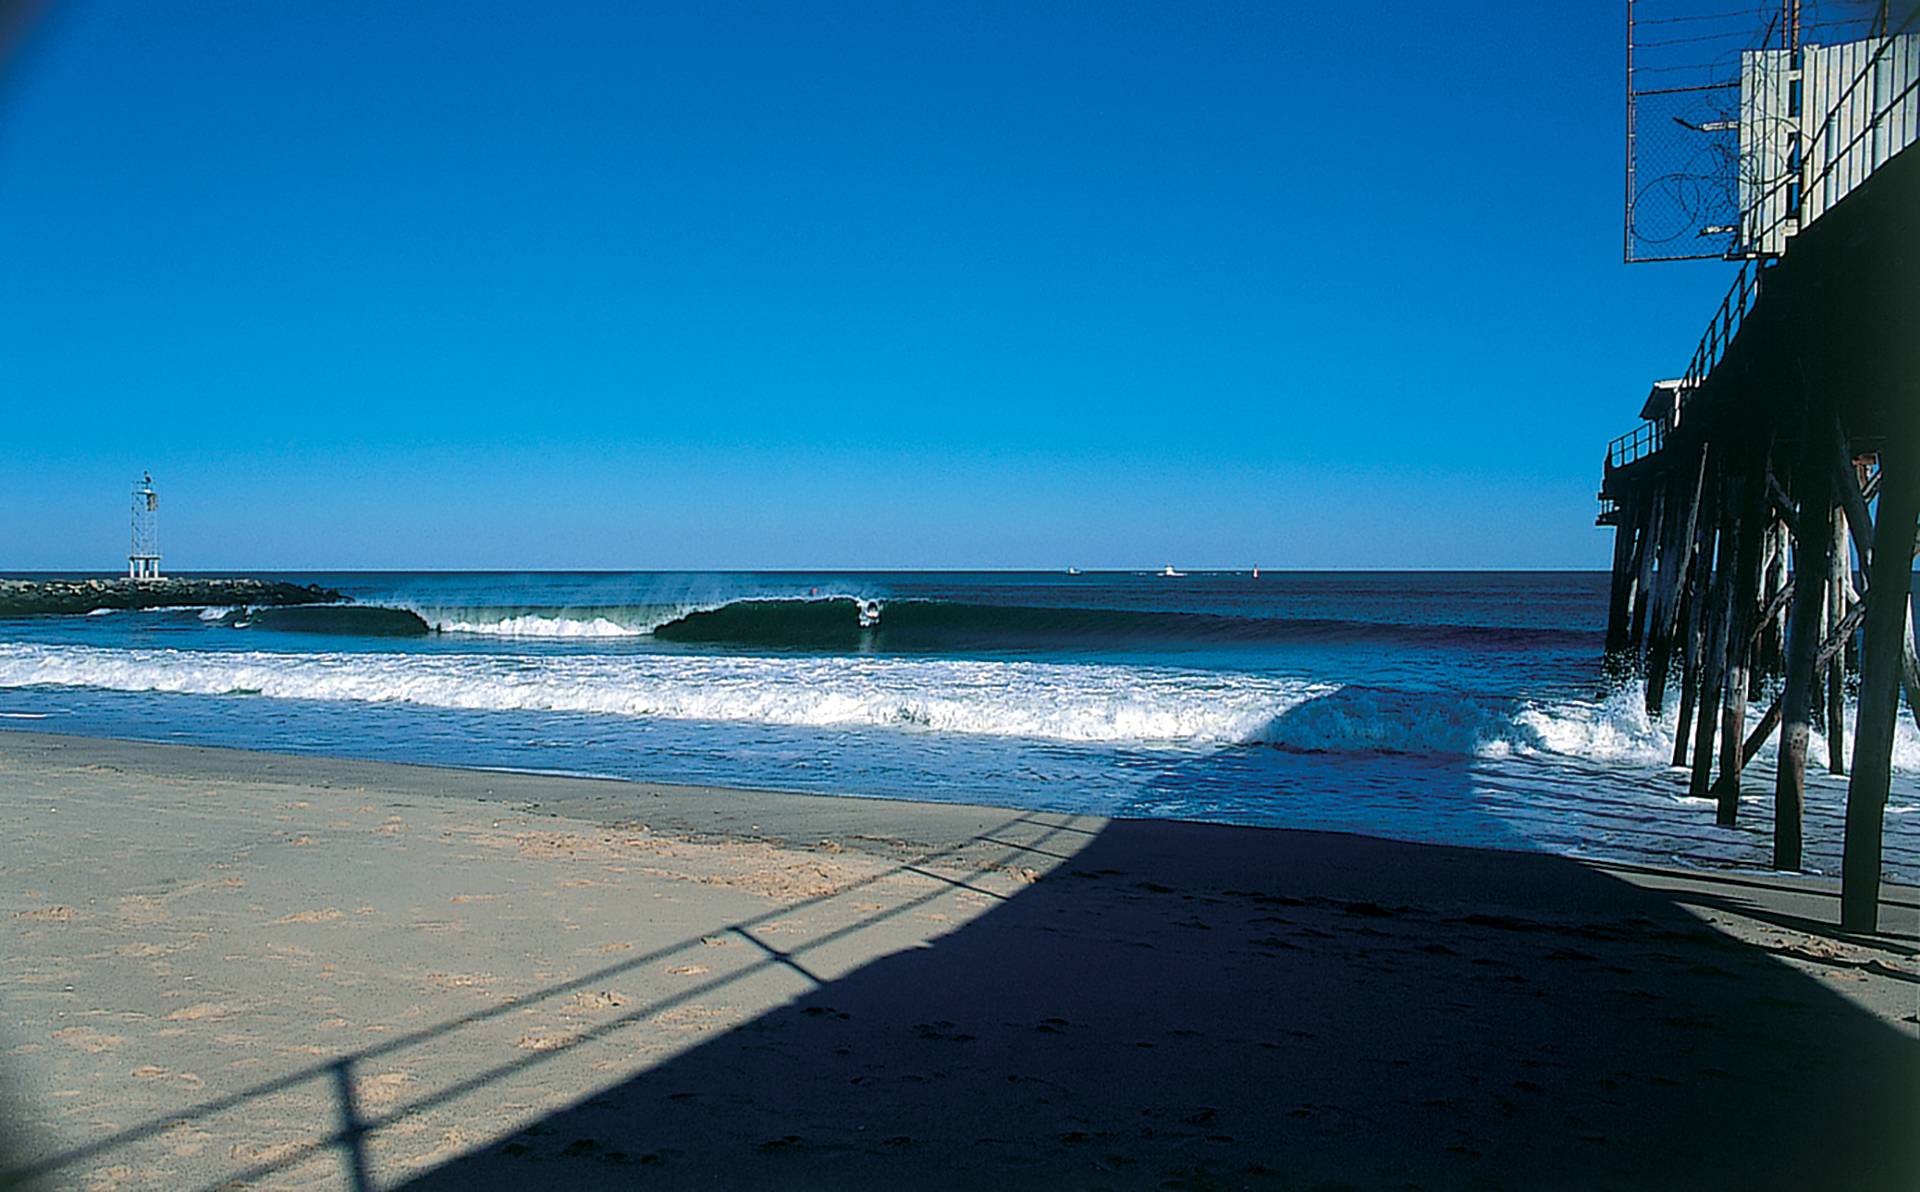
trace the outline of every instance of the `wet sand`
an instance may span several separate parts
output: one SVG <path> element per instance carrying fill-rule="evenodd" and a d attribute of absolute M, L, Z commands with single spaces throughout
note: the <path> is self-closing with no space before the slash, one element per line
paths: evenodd
<path fill-rule="evenodd" d="M 1832 882 L 1751 874 L 1692 874 L 1339 835 L 433 769 L 0 731 L 1 1038 L 12 1162 L 45 1187 L 875 1187 L 1914 1188 L 1920 1179 L 1920 891 L 1890 886 L 1879 936 L 1843 936 Z"/>

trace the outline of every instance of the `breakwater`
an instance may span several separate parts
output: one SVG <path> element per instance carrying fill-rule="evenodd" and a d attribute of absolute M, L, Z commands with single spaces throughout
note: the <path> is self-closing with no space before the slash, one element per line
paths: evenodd
<path fill-rule="evenodd" d="M 83 614 L 98 609 L 127 610 L 177 606 L 215 606 L 222 605 L 285 606 L 333 603 L 349 599 L 338 592 L 318 586 L 248 578 L 180 578 L 135 581 L 127 579 L 0 579 L 0 616 L 47 614 Z"/>

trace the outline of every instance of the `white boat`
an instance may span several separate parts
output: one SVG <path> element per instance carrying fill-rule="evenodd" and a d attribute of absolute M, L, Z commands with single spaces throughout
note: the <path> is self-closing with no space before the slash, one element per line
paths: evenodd
<path fill-rule="evenodd" d="M 1173 578 L 1184 577 L 1186 573 L 1176 570 L 1170 563 L 1158 574 L 1162 577 Z"/>
<path fill-rule="evenodd" d="M 1260 578 L 1260 570 L 1257 564 L 1252 569 L 1251 574 L 1251 578 L 1256 579 Z"/>
<path fill-rule="evenodd" d="M 1081 574 L 1081 570 L 1076 567 L 1069 567 L 1066 572 L 1069 576 L 1077 576 Z"/>

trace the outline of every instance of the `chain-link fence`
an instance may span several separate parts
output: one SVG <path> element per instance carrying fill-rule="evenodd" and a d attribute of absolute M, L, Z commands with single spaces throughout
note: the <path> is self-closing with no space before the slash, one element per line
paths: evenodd
<path fill-rule="evenodd" d="M 1853 176 L 1864 174 L 1855 158 L 1877 164 L 1915 139 L 1901 132 L 1914 121 L 1914 25 L 1920 6 L 1913 0 L 1774 0 L 1737 9 L 1720 0 L 1628 0 L 1626 260 L 1775 256 L 1804 217 L 1802 191 L 1811 172 L 1822 176 L 1824 188 L 1815 200 L 1835 201 Z M 1808 133 L 1832 109 L 1841 126 L 1824 153 L 1811 155 Z M 1824 182 L 1828 174 L 1839 174 L 1841 185 Z"/>
<path fill-rule="evenodd" d="M 1725 257 L 1737 250 L 1741 201 L 1741 81 L 1743 52 L 1782 40 L 1782 29 L 1792 16 L 1791 5 L 1776 2 L 1737 8 L 1710 0 L 1628 0 L 1628 143 L 1625 256 L 1628 261 Z"/>
<path fill-rule="evenodd" d="M 1739 125 L 1740 88 L 1736 82 L 1723 85 L 1643 92 L 1633 97 L 1633 126 L 1630 135 L 1630 192 L 1627 198 L 1627 259 L 1642 260 L 1725 256 L 1733 248 L 1740 209 L 1738 179 L 1740 164 Z"/>

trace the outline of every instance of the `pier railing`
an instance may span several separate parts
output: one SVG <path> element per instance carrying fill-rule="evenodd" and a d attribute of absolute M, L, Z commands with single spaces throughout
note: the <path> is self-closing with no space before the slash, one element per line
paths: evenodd
<path fill-rule="evenodd" d="M 1754 258 L 1744 262 L 1711 320 L 1674 392 L 1673 407 L 1660 418 L 1643 421 L 1637 428 L 1610 441 L 1605 462 L 1609 470 L 1622 467 L 1659 452 L 1681 415 L 1683 405 L 1717 367 L 1759 297 L 1765 265 Z"/>
<path fill-rule="evenodd" d="M 1664 447 L 1668 426 L 1665 420 L 1647 420 L 1630 432 L 1612 440 L 1608 445 L 1606 463 L 1608 470 L 1622 467 L 1654 454 Z"/>
<path fill-rule="evenodd" d="M 1742 325 L 1746 314 L 1759 298 L 1762 268 L 1758 260 L 1751 259 L 1742 263 L 1737 275 L 1702 337 L 1683 375 L 1679 400 L 1699 387 L 1717 366 Z"/>

